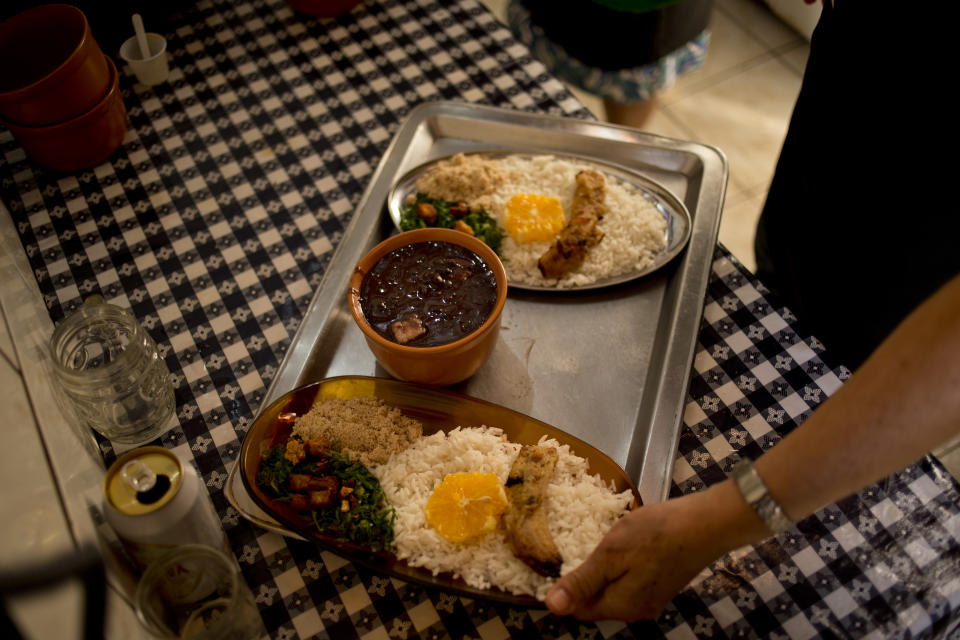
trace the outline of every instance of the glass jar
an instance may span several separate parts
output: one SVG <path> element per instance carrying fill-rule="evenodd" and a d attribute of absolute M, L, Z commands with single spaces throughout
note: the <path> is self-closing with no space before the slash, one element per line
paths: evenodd
<path fill-rule="evenodd" d="M 82 421 L 111 441 L 126 444 L 142 444 L 159 436 L 169 428 L 175 408 L 174 391 L 167 366 L 159 355 L 155 342 L 130 313 L 119 307 L 104 302 L 100 296 L 93 296 L 79 309 L 62 321 L 53 332 L 50 349 L 56 381 Z"/>

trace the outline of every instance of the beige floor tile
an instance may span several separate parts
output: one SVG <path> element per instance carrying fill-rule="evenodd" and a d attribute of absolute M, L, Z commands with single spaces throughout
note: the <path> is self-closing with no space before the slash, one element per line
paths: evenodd
<path fill-rule="evenodd" d="M 764 0 L 771 12 L 801 35 L 805 40 L 809 41 L 822 12 L 822 2 L 797 2 L 793 0 Z"/>
<path fill-rule="evenodd" d="M 768 49 L 749 33 L 722 11 L 714 10 L 710 25 L 711 37 L 703 67 L 697 71 L 691 72 L 679 78 L 675 86 L 662 97 L 665 104 L 682 98 L 724 80 L 758 59 L 768 57 Z"/>
<path fill-rule="evenodd" d="M 731 181 L 747 191 L 767 184 L 772 176 L 800 84 L 800 78 L 777 59 L 771 59 L 712 87 L 671 104 L 670 108 L 696 136 L 695 140 L 720 147 L 728 157 Z"/>
<path fill-rule="evenodd" d="M 654 111 L 644 128 L 645 131 L 668 137 L 684 140 L 690 140 L 694 139 L 694 134 L 677 115 L 673 113 L 669 106 L 664 106 Z"/>
<path fill-rule="evenodd" d="M 767 190 L 763 189 L 752 193 L 744 192 L 732 195 L 728 193 L 720 222 L 719 240 L 744 266 L 755 272 L 756 264 L 753 243 L 755 238 L 756 224 L 763 206 Z"/>
<path fill-rule="evenodd" d="M 802 77 L 804 71 L 809 57 L 810 47 L 809 43 L 804 41 L 779 53 L 781 60 L 792 69 L 794 70 Z"/>
<path fill-rule="evenodd" d="M 760 0 L 716 0 L 714 11 L 724 13 L 757 39 L 764 46 L 768 48 L 776 48 L 803 40 L 802 36 L 776 16 L 765 3 Z"/>
<path fill-rule="evenodd" d="M 728 180 L 725 197 L 725 202 L 728 203 L 737 202 L 749 196 L 753 190 L 749 190 L 737 183 L 733 183 Z M 729 158 L 727 158 L 727 162 L 729 163 Z"/>
<path fill-rule="evenodd" d="M 605 112 L 602 99 L 586 92 L 572 85 L 568 85 L 568 89 L 573 93 L 576 98 L 585 105 L 598 120 L 605 120 Z"/>

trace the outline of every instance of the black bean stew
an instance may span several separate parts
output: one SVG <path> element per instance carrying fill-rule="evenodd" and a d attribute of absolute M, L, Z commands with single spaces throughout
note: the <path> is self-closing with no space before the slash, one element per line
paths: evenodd
<path fill-rule="evenodd" d="M 478 329 L 492 313 L 497 300 L 497 287 L 494 272 L 478 255 L 459 245 L 447 242 L 429 241 L 402 246 L 383 256 L 362 280 L 359 299 L 364 316 L 374 330 L 388 340 L 409 346 L 428 347 L 454 342 Z"/>

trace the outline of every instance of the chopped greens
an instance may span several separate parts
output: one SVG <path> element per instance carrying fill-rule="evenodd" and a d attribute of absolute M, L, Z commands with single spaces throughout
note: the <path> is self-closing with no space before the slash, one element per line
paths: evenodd
<path fill-rule="evenodd" d="M 289 502 L 292 493 L 289 488 L 289 476 L 292 472 L 299 471 L 295 468 L 311 466 L 306 461 L 295 465 L 284 457 L 285 447 L 279 444 L 263 455 L 257 477 L 257 484 L 265 489 L 269 489 L 275 499 L 281 502 Z"/>
<path fill-rule="evenodd" d="M 276 500 L 292 506 L 297 495 L 291 488 L 291 476 L 300 474 L 308 476 L 319 474 L 326 477 L 336 476 L 341 492 L 330 507 L 312 507 L 304 516 L 309 517 L 320 532 L 339 541 L 360 545 L 372 551 L 393 550 L 395 511 L 387 505 L 385 495 L 377 479 L 364 465 L 351 461 L 348 456 L 330 450 L 319 456 L 308 456 L 295 464 L 285 457 L 285 445 L 277 445 L 263 455 L 256 483 Z"/>
<path fill-rule="evenodd" d="M 449 228 L 453 228 L 460 219 L 473 229 L 475 235 L 498 254 L 505 232 L 485 210 L 472 210 L 465 216 L 457 218 L 450 211 L 452 206 L 456 207 L 458 203 L 432 198 L 418 192 L 412 202 L 408 202 L 404 207 L 400 220 L 400 229 L 406 231 L 431 226 Z M 416 207 L 422 203 L 431 205 L 436 208 L 437 218 L 435 224 L 429 224 L 417 214 Z"/>

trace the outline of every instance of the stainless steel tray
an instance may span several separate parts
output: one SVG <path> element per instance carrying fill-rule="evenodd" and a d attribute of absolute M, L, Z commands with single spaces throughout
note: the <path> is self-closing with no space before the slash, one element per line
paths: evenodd
<path fill-rule="evenodd" d="M 267 394 L 262 408 L 296 387 L 328 377 L 343 375 L 390 376 L 376 364 L 346 306 L 346 288 L 353 268 L 370 247 L 396 230 L 384 204 L 394 183 L 413 168 L 429 160 L 461 152 L 509 147 L 538 152 L 571 154 L 619 165 L 640 173 L 670 190 L 687 208 L 692 217 L 691 238 L 685 251 L 665 268 L 649 276 L 607 289 L 573 292 L 511 291 L 504 309 L 501 334 L 490 359 L 475 376 L 452 389 L 522 412 L 585 440 L 620 464 L 634 481 L 645 504 L 665 499 L 669 491 L 684 404 L 727 180 L 726 158 L 714 147 L 651 135 L 637 130 L 605 124 L 462 103 L 438 102 L 418 106 L 401 126 L 376 169 Z"/>

